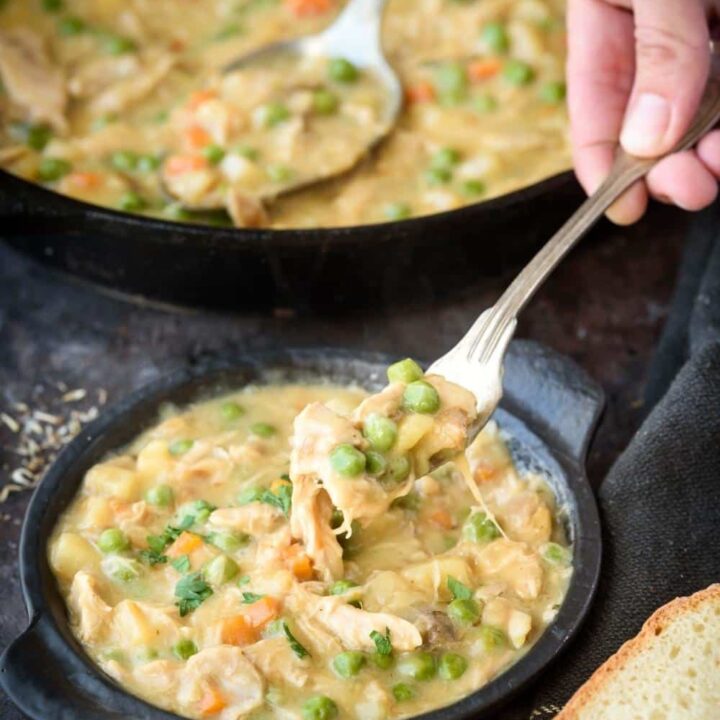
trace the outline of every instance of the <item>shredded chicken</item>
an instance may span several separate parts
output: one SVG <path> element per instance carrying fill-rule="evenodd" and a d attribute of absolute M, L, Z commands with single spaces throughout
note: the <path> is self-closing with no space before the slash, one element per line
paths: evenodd
<path fill-rule="evenodd" d="M 296 687 L 302 687 L 307 683 L 309 676 L 308 663 L 296 657 L 289 645 L 285 637 L 275 637 L 262 640 L 249 646 L 245 650 L 245 654 L 262 673 L 268 681 L 279 683 L 285 681 Z"/>
<path fill-rule="evenodd" d="M 51 61 L 41 38 L 31 30 L 24 28 L 18 28 L 13 30 L 0 31 L 0 75 L 11 100 L 35 121 L 49 123 L 58 133 L 65 133 L 68 127 L 65 115 L 67 100 L 65 79 L 59 66 Z"/>
<path fill-rule="evenodd" d="M 75 574 L 68 599 L 68 603 L 72 611 L 79 619 L 78 627 L 80 637 L 87 642 L 94 642 L 105 628 L 112 614 L 112 608 L 100 597 L 98 581 L 90 574 L 84 571 L 80 571 Z"/>
<path fill-rule="evenodd" d="M 217 509 L 209 516 L 209 524 L 238 531 L 252 535 L 258 535 L 271 532 L 277 528 L 284 516 L 278 508 L 258 502 L 254 502 L 238 507 Z"/>

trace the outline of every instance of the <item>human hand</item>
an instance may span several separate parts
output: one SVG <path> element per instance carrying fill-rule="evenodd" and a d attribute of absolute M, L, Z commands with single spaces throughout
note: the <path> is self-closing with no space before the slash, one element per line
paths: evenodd
<path fill-rule="evenodd" d="M 631 154 L 648 157 L 664 153 L 677 142 L 689 125 L 698 106 L 709 72 L 709 35 L 707 18 L 710 2 L 701 0 L 568 0 L 568 96 L 574 164 L 578 179 L 588 193 L 593 192 L 609 172 L 618 142 Z M 649 195 L 687 210 L 699 210 L 712 203 L 717 194 L 717 181 L 720 176 L 720 131 L 710 131 L 693 150 L 673 154 L 657 164 L 645 179 L 632 186 L 608 211 L 608 218 L 619 224 L 630 224 L 639 219 L 646 210 Z"/>

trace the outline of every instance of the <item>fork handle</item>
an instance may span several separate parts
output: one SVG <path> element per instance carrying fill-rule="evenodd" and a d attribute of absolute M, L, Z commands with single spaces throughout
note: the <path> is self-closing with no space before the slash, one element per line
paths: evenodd
<path fill-rule="evenodd" d="M 720 66 L 714 54 L 711 72 L 697 113 L 690 127 L 674 147 L 663 155 L 651 158 L 637 158 L 619 150 L 610 173 L 602 184 L 585 201 L 517 276 L 489 312 L 485 314 L 485 321 L 470 331 L 474 334 L 470 350 L 471 356 L 481 363 L 488 362 L 503 343 L 507 344 L 509 327 L 515 324 L 518 315 L 548 276 L 585 233 L 596 223 L 619 196 L 636 181 L 647 174 L 659 161 L 668 155 L 691 147 L 720 120 Z"/>

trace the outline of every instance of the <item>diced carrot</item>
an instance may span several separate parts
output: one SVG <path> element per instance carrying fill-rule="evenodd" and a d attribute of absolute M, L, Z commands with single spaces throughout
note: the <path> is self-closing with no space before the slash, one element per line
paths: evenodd
<path fill-rule="evenodd" d="M 273 493 L 277 493 L 280 488 L 286 486 L 291 486 L 291 483 L 289 481 L 282 479 L 277 479 L 272 482 L 270 488 Z"/>
<path fill-rule="evenodd" d="M 66 182 L 78 188 L 85 189 L 91 189 L 96 188 L 101 185 L 103 178 L 102 174 L 95 172 L 86 171 L 86 172 L 77 171 L 71 173 L 66 176 Z"/>
<path fill-rule="evenodd" d="M 216 97 L 218 93 L 214 90 L 210 89 L 204 89 L 193 92 L 188 99 L 186 106 L 191 111 L 196 109 L 205 102 Z"/>
<path fill-rule="evenodd" d="M 280 609 L 280 602 L 275 598 L 271 596 L 266 596 L 246 607 L 243 613 L 253 628 L 261 628 L 279 616 Z"/>
<path fill-rule="evenodd" d="M 499 73 L 502 67 L 501 61 L 496 58 L 488 58 L 474 61 L 468 64 L 467 68 L 468 76 L 472 82 L 480 82 L 494 76 Z"/>
<path fill-rule="evenodd" d="M 191 155 L 175 155 L 168 158 L 164 165 L 165 172 L 169 175 L 181 175 L 190 172 L 198 171 L 207 167 L 207 162 L 205 158 L 201 156 Z"/>
<path fill-rule="evenodd" d="M 257 641 L 258 637 L 258 630 L 250 622 L 246 615 L 242 614 L 225 619 L 222 624 L 221 635 L 222 643 L 231 645 L 242 646 L 248 645 Z"/>
<path fill-rule="evenodd" d="M 307 581 L 313 579 L 314 575 L 314 568 L 311 559 L 305 554 L 301 554 L 291 562 L 291 570 L 294 576 L 300 581 Z"/>
<path fill-rule="evenodd" d="M 448 511 L 444 509 L 439 509 L 431 514 L 429 517 L 430 521 L 437 526 L 444 529 L 452 529 L 454 525 L 452 517 Z"/>
<path fill-rule="evenodd" d="M 435 90 L 432 84 L 428 81 L 422 81 L 406 87 L 406 98 L 409 103 L 415 103 L 432 102 L 435 98 Z"/>
<path fill-rule="evenodd" d="M 497 469 L 490 465 L 482 465 L 482 464 L 477 467 L 475 471 L 474 476 L 476 483 L 480 484 L 491 480 L 495 478 L 497 474 Z"/>
<path fill-rule="evenodd" d="M 198 711 L 200 715 L 205 716 L 215 715 L 221 711 L 227 706 L 227 702 L 220 690 L 216 685 L 212 684 L 206 687 L 198 706 Z"/>
<path fill-rule="evenodd" d="M 169 45 L 169 49 L 173 52 L 181 52 L 185 49 L 186 45 L 185 41 L 178 38 L 175 38 L 170 41 Z"/>
<path fill-rule="evenodd" d="M 181 534 L 166 551 L 166 555 L 171 558 L 176 558 L 183 555 L 189 554 L 201 547 L 203 541 L 199 536 L 184 530 Z"/>
<path fill-rule="evenodd" d="M 184 136 L 186 143 L 189 147 L 196 150 L 203 148 L 212 143 L 212 139 L 208 132 L 203 128 L 197 125 L 193 125 L 186 129 Z"/>
<path fill-rule="evenodd" d="M 332 0 L 285 0 L 285 5 L 288 10 L 298 17 L 302 17 L 320 15 L 328 12 L 333 8 L 333 4 Z"/>

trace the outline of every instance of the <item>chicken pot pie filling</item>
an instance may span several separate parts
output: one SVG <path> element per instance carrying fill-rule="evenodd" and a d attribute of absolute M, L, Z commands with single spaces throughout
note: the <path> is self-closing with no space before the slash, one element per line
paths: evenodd
<path fill-rule="evenodd" d="M 374 223 L 447 210 L 524 187 L 570 166 L 563 79 L 564 47 L 563 24 L 564 0 L 390 0 L 382 29 L 386 52 L 404 87 L 405 106 L 393 135 L 353 171 L 330 182 L 268 202 L 288 184 L 352 163 L 378 126 L 382 103 L 381 89 L 372 76 L 340 56 L 302 63 L 286 57 L 276 64 L 222 75 L 225 64 L 264 44 L 318 31 L 332 22 L 344 4 L 339 0 L 208 0 L 199 4 L 180 0 L 5 0 L 0 6 L 0 167 L 74 198 L 117 209 L 173 219 L 252 227 L 320 227 Z"/>
<path fill-rule="evenodd" d="M 571 554 L 552 494 L 541 476 L 517 471 L 498 427 L 490 422 L 462 456 L 475 411 L 472 394 L 438 376 L 427 376 L 410 360 L 390 367 L 388 387 L 370 398 L 361 389 L 318 385 L 257 386 L 181 409 L 166 407 L 161 421 L 127 448 L 89 469 L 74 500 L 60 519 L 48 545 L 49 561 L 68 606 L 71 628 L 92 659 L 127 690 L 162 708 L 193 718 L 330 720 L 336 716 L 372 720 L 415 715 L 453 702 L 483 686 L 525 653 L 552 621 L 564 597 L 572 571 Z"/>

